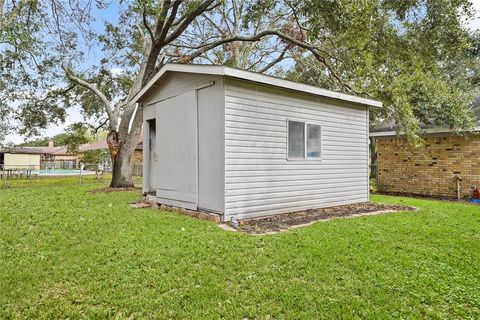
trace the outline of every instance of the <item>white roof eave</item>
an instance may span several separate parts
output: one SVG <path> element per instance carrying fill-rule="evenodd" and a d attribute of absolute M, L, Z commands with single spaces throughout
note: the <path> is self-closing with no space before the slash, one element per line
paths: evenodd
<path fill-rule="evenodd" d="M 160 69 L 159 71 L 132 100 L 132 103 L 139 102 L 143 96 L 147 93 L 164 74 L 170 71 L 177 72 L 218 75 L 236 78 L 286 89 L 343 101 L 380 108 L 382 107 L 382 102 L 374 100 L 337 92 L 291 81 L 277 78 L 256 73 L 228 67 L 223 66 L 205 65 L 167 64 Z"/>

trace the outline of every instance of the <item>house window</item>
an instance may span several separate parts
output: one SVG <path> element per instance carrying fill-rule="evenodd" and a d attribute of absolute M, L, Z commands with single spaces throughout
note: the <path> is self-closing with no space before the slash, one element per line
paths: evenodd
<path fill-rule="evenodd" d="M 321 151 L 321 129 L 320 125 L 310 123 L 295 121 L 288 121 L 288 159 L 320 159 Z"/>

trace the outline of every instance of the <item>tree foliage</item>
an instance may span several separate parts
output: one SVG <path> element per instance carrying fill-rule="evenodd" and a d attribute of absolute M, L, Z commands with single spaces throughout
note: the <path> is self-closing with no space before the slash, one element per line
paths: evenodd
<path fill-rule="evenodd" d="M 30 147 L 37 147 L 48 146 L 48 145 L 51 140 L 55 146 L 64 146 L 67 134 L 65 133 L 62 133 L 55 135 L 52 137 L 42 137 L 33 139 L 20 144 L 19 145 L 19 146 Z"/>
<path fill-rule="evenodd" d="M 80 146 L 84 144 L 90 143 L 98 139 L 98 136 L 94 134 L 86 127 L 79 123 L 74 123 L 69 126 L 65 131 L 52 137 L 43 137 L 31 140 L 20 144 L 20 146 L 47 146 L 51 140 L 55 146 L 66 146 L 69 153 L 73 154 L 77 153 Z"/>
<path fill-rule="evenodd" d="M 267 3 L 262 4 L 265 8 L 259 5 L 260 1 L 248 0 L 250 1 L 226 0 L 213 9 L 211 14 L 200 16 L 185 33 L 179 43 L 173 44 L 178 53 L 188 55 L 188 50 L 201 47 L 203 43 L 212 42 L 213 39 L 220 41 L 224 38 L 237 34 L 247 34 L 267 30 L 277 30 L 296 39 L 301 40 L 292 13 L 292 8 L 281 1 L 271 2 L 266 11 Z M 274 74 L 283 70 L 282 62 L 294 59 L 302 54 L 305 50 L 280 37 L 262 37 L 255 41 L 245 41 L 229 42 L 205 52 L 198 58 L 198 62 L 229 66 L 262 73 L 269 72 Z"/>
<path fill-rule="evenodd" d="M 68 107 L 66 97 L 71 94 L 70 88 L 64 86 L 65 82 L 63 72 L 60 66 L 64 59 L 77 63 L 81 62 L 84 56 L 79 44 L 83 40 L 91 39 L 92 34 L 86 28 L 95 19 L 90 15 L 93 1 L 33 0 L 0 0 L 0 101 L 10 107 L 4 107 L 0 121 L 0 131 L 3 123 L 5 130 L 3 134 L 10 133 L 15 129 L 19 133 L 28 137 L 37 136 L 51 123 L 65 122 Z"/>
<path fill-rule="evenodd" d="M 86 151 L 83 155 L 81 159 L 82 163 L 88 164 L 95 165 L 95 166 L 110 158 L 109 155 L 108 151 L 98 149 L 100 150 L 92 150 Z"/>
<path fill-rule="evenodd" d="M 82 162 L 85 166 L 84 168 L 87 170 L 91 170 L 95 171 L 96 177 L 98 180 L 100 177 L 100 166 L 105 163 L 105 162 L 110 160 L 110 155 L 108 151 L 99 149 L 97 150 L 92 150 L 86 151 L 83 155 L 81 159 L 81 164 Z"/>

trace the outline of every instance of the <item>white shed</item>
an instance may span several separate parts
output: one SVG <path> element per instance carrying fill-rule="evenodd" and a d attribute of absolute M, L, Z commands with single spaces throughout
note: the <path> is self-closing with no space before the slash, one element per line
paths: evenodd
<path fill-rule="evenodd" d="M 368 157 L 369 107 L 382 107 L 380 102 L 232 68 L 220 66 L 170 64 L 163 67 L 133 100 L 143 105 L 144 133 L 143 189 L 162 204 L 217 213 L 225 220 L 252 217 L 369 201 Z"/>

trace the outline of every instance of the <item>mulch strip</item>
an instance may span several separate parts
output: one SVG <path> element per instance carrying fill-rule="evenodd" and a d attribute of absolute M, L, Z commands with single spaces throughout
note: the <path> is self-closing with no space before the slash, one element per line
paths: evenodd
<path fill-rule="evenodd" d="M 223 229 L 229 231 L 239 231 L 251 234 L 269 234 L 281 232 L 294 228 L 302 227 L 320 221 L 324 221 L 336 218 L 342 218 L 355 217 L 367 215 L 374 215 L 402 211 L 414 211 L 418 209 L 407 206 L 383 204 L 366 202 L 361 203 L 318 209 L 311 209 L 302 211 L 273 215 L 265 217 L 245 219 L 238 220 L 238 225 L 235 229 L 231 222 L 225 222 L 218 225 Z M 144 209 L 149 208 L 172 212 L 218 223 L 220 223 L 220 216 L 216 214 L 207 213 L 162 205 L 153 200 L 143 200 L 130 203 L 131 207 L 137 209 Z"/>
<path fill-rule="evenodd" d="M 303 211 L 281 214 L 259 218 L 245 219 L 239 220 L 236 230 L 245 232 L 251 234 L 265 234 L 282 232 L 289 229 L 307 225 L 323 220 L 329 220 L 333 218 L 339 218 L 360 216 L 364 215 L 403 211 L 413 211 L 418 210 L 413 207 L 365 202 L 365 203 L 352 204 L 319 209 L 311 209 Z M 228 226 L 232 228 L 232 224 L 228 222 Z"/>

